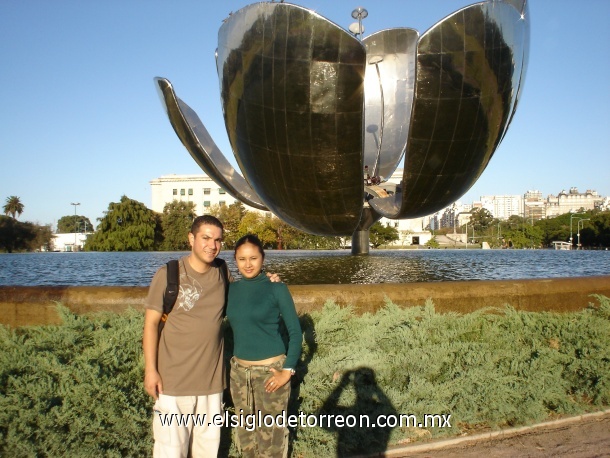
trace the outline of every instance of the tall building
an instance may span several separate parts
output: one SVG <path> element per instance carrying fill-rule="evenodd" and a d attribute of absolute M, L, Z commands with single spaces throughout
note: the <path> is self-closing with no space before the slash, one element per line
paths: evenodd
<path fill-rule="evenodd" d="M 493 195 L 494 196 L 481 196 L 481 201 L 482 207 L 488 210 L 492 214 L 494 218 L 505 220 L 514 215 L 523 215 L 523 198 L 519 195 L 501 195 L 497 196 Z"/>
<path fill-rule="evenodd" d="M 523 215 L 525 219 L 533 221 L 543 219 L 546 217 L 546 203 L 542 197 L 542 193 L 537 190 L 529 190 L 524 194 L 523 199 L 524 211 Z"/>

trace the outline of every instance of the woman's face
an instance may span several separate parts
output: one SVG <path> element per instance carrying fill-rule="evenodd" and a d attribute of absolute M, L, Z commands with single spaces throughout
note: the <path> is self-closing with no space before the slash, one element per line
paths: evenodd
<path fill-rule="evenodd" d="M 261 272 L 263 265 L 263 256 L 258 247 L 249 243 L 245 243 L 236 250 L 235 257 L 238 269 L 242 277 L 250 279 L 256 277 Z"/>

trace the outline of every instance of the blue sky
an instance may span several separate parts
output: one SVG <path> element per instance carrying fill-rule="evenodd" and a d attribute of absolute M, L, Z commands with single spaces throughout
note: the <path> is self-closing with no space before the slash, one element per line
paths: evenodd
<path fill-rule="evenodd" d="M 106 0 L 102 1 L 62 0 L 0 0 L 0 101 L 0 201 L 3 205 L 8 196 L 17 195 L 26 207 L 20 220 L 54 225 L 59 218 L 75 213 L 71 202 L 80 202 L 77 212 L 88 217 L 95 224 L 111 202 L 117 202 L 123 194 L 151 206 L 150 180 L 169 173 L 184 174 L 202 173 L 175 135 L 165 115 L 153 84 L 154 76 L 164 76 L 173 83 L 178 95 L 196 110 L 219 146 L 235 165 L 222 118 L 214 56 L 218 29 L 227 14 L 253 2 L 237 0 L 209 1 Z M 607 132 L 610 125 L 610 28 L 610 0 L 530 0 L 531 43 L 528 73 L 519 109 L 507 135 L 482 176 L 461 200 L 466 203 L 488 194 L 521 194 L 530 189 L 538 189 L 546 196 L 576 185 L 581 191 L 589 188 L 610 196 L 610 149 Z M 379 0 L 360 3 L 342 0 L 304 0 L 298 4 L 314 10 L 345 28 L 352 22 L 351 10 L 362 5 L 370 12 L 364 22 L 365 34 L 390 27 L 407 26 L 424 32 L 437 21 L 472 2 L 465 0 Z"/>

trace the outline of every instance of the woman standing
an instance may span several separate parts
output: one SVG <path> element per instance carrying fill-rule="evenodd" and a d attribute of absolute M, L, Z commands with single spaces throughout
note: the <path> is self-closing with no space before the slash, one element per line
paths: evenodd
<path fill-rule="evenodd" d="M 288 441 L 288 429 L 271 422 L 271 418 L 286 413 L 290 392 L 290 380 L 301 352 L 301 330 L 294 303 L 286 285 L 282 283 L 272 283 L 262 272 L 265 254 L 260 240 L 254 235 L 246 235 L 237 242 L 235 248 L 235 260 L 243 280 L 230 284 L 227 311 L 227 316 L 234 333 L 234 355 L 231 361 L 230 386 L 236 415 L 243 415 L 244 423 L 236 429 L 241 451 L 244 457 L 286 457 Z M 287 349 L 280 332 L 281 321 L 285 324 L 289 336 Z M 258 418 L 268 419 L 259 425 Z"/>

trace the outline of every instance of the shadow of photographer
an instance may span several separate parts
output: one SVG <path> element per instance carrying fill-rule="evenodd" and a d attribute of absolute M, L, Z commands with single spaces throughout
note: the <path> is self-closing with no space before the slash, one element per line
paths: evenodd
<path fill-rule="evenodd" d="M 318 413 L 320 427 L 337 434 L 337 457 L 345 457 L 354 455 L 382 453 L 386 451 L 393 427 L 385 425 L 385 421 L 381 421 L 385 426 L 377 425 L 381 415 L 386 417 L 398 414 L 396 410 L 389 399 L 377 384 L 375 373 L 370 367 L 361 367 L 356 369 L 346 371 L 342 376 L 338 385 L 329 396 Z M 341 397 L 351 397 L 355 400 L 350 405 L 346 405 L 341 401 Z"/>

